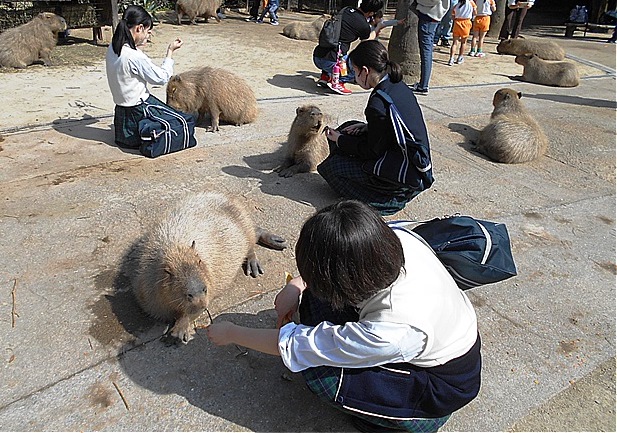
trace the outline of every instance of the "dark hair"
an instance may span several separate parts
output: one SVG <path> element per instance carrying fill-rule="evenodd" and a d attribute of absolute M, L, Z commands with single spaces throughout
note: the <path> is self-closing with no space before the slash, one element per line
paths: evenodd
<path fill-rule="evenodd" d="M 152 28 L 153 24 L 152 16 L 141 6 L 137 5 L 129 5 L 125 11 L 114 33 L 112 40 L 112 48 L 116 55 L 120 56 L 121 50 L 124 44 L 128 43 L 131 48 L 135 50 L 135 42 L 131 33 L 130 29 L 141 24 L 148 29 Z"/>
<path fill-rule="evenodd" d="M 383 9 L 384 5 L 384 4 L 383 0 L 362 0 L 362 1 L 359 7 L 360 10 L 365 13 L 372 12 L 376 12 L 379 10 Z"/>
<path fill-rule="evenodd" d="M 402 81 L 402 72 L 399 64 L 389 60 L 387 49 L 378 40 L 367 40 L 361 42 L 354 50 L 349 53 L 349 58 L 352 64 L 359 68 L 366 66 L 371 68 L 378 72 L 382 77 L 387 72 L 390 76 L 390 81 L 396 83 Z"/>
<path fill-rule="evenodd" d="M 366 204 L 355 200 L 346 200 L 322 209 L 306 221 L 300 233 L 295 250 L 297 266 L 300 274 L 312 294 L 327 303 L 335 310 L 341 310 L 346 306 L 358 304 L 391 285 L 398 277 L 404 264 L 403 250 L 399 239 L 375 210 Z"/>

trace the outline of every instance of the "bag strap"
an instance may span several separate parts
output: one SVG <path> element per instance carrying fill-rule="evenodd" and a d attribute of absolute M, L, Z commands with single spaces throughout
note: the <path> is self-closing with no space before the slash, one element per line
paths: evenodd
<path fill-rule="evenodd" d="M 177 136 L 178 132 L 173 130 L 169 122 L 165 119 L 154 114 L 152 110 L 155 109 L 159 110 L 178 120 L 182 126 L 183 130 L 183 143 L 182 148 L 185 149 L 190 145 L 190 133 L 188 123 L 184 117 L 173 110 L 165 106 L 147 103 L 146 101 L 143 101 L 144 105 L 144 111 L 147 116 L 162 123 L 168 133 Z"/>

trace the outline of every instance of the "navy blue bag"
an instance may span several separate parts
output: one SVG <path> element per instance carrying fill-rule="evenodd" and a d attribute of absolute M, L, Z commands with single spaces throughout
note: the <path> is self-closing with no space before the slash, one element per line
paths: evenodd
<path fill-rule="evenodd" d="M 512 254 L 509 235 L 505 224 L 475 219 L 471 217 L 455 215 L 450 217 L 438 218 L 421 223 L 409 231 L 405 226 L 418 222 L 400 220 L 387 223 L 394 229 L 401 229 L 421 239 L 431 248 L 461 289 L 465 290 L 482 285 L 493 283 L 518 275 Z"/>
<path fill-rule="evenodd" d="M 176 111 L 165 105 L 161 105 L 151 104 L 144 102 L 144 110 L 145 118 L 139 121 L 138 127 L 141 140 L 140 152 L 145 156 L 153 158 L 185 149 L 196 146 L 197 142 L 194 136 L 195 124 L 195 119 L 193 115 Z"/>

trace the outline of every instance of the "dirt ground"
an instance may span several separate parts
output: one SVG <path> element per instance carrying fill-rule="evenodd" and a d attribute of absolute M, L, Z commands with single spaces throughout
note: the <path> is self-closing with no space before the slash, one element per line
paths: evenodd
<path fill-rule="evenodd" d="M 258 99 L 317 95 L 326 92 L 315 85 L 319 72 L 312 63 L 312 52 L 315 42 L 293 40 L 282 35 L 283 26 L 293 21 L 312 21 L 316 15 L 283 11 L 280 15 L 280 26 L 274 27 L 266 23 L 261 25 L 245 22 L 246 13 L 239 11 L 227 11 L 227 17 L 218 24 L 214 21 L 192 25 L 175 25 L 175 12 L 158 13 L 161 24 L 155 26 L 151 43 L 144 50 L 158 63 L 164 54 L 168 43 L 175 37 L 183 38 L 185 45 L 174 54 L 176 74 L 200 65 L 227 68 L 249 81 Z M 63 120 L 108 116 L 113 112 L 113 103 L 105 80 L 104 59 L 107 46 L 91 44 L 92 29 L 72 29 L 69 37 L 56 47 L 52 55 L 55 66 L 34 65 L 24 70 L 1 69 L 0 92 L 3 96 L 3 106 L 0 110 L 0 134 Z M 435 48 L 433 73 L 431 87 L 487 83 L 510 82 L 510 76 L 522 74 L 522 67 L 514 63 L 513 57 L 497 55 L 495 49 L 497 41 L 488 39 L 486 43 L 487 58 L 467 58 L 464 65 L 450 67 L 446 65 L 449 53 L 446 48 Z M 598 70 L 583 64 L 578 64 L 582 76 L 597 74 Z M 164 98 L 164 88 L 154 86 L 151 90 L 156 97 Z M 390 29 L 386 29 L 379 38 L 385 45 L 389 42 Z M 362 91 L 358 86 L 350 85 L 351 90 Z M 111 32 L 107 29 L 105 36 L 110 39 Z"/>

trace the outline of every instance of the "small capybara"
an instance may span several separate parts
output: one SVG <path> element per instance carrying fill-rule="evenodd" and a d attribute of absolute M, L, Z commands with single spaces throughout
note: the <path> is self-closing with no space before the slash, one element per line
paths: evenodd
<path fill-rule="evenodd" d="M 292 123 L 286 145 L 286 154 L 284 163 L 275 169 L 281 177 L 290 177 L 297 173 L 315 171 L 317 166 L 326 158 L 329 152 L 327 140 L 324 133 L 325 124 L 323 112 L 316 105 L 304 105 L 296 109 L 296 116 Z"/>
<path fill-rule="evenodd" d="M 0 66 L 18 68 L 24 68 L 42 59 L 44 65 L 48 66 L 52 65 L 50 55 L 57 43 L 58 39 L 58 33 L 67 29 L 66 21 L 61 17 L 53 13 L 47 12 L 39 14 L 30 21 L 17 27 L 7 30 L 0 34 Z"/>
<path fill-rule="evenodd" d="M 175 9 L 177 16 L 178 25 L 181 25 L 182 18 L 186 15 L 188 18 L 191 24 L 196 24 L 196 17 L 204 17 L 207 23 L 211 16 L 216 19 L 217 23 L 220 23 L 220 18 L 216 12 L 223 2 L 220 0 L 178 0 L 176 3 Z"/>
<path fill-rule="evenodd" d="M 522 54 L 515 57 L 515 62 L 525 67 L 521 79 L 527 82 L 552 86 L 565 87 L 575 87 L 579 85 L 579 75 L 578 70 L 575 64 L 567 61 L 554 62 L 543 60 L 535 54 Z"/>
<path fill-rule="evenodd" d="M 171 336 L 186 344 L 195 334 L 194 321 L 207 309 L 210 299 L 222 295 L 227 291 L 239 268 L 245 266 L 245 274 L 255 277 L 264 273 L 256 257 L 254 248 L 257 241 L 280 251 L 288 246 L 284 239 L 255 226 L 246 208 L 226 195 L 218 192 L 205 192 L 191 195 L 182 200 L 170 213 L 142 237 L 136 248 L 137 269 L 133 278 L 133 290 L 139 304 L 146 313 L 162 321 L 175 322 L 170 331 Z"/>
<path fill-rule="evenodd" d="M 493 100 L 494 109 L 492 113 L 490 122 L 480 133 L 476 149 L 496 161 L 508 164 L 529 162 L 545 154 L 548 144 L 546 136 L 536 121 L 528 114 L 520 100 L 522 94 L 511 89 L 503 88 L 495 93 Z"/>
<path fill-rule="evenodd" d="M 331 18 L 329 14 L 324 14 L 313 21 L 309 23 L 297 21 L 290 23 L 283 28 L 283 35 L 293 39 L 314 41 L 317 42 L 319 38 L 319 34 L 325 21 Z"/>
<path fill-rule="evenodd" d="M 518 38 L 514 39 L 510 39 L 502 40 L 496 47 L 498 53 L 502 54 L 517 55 L 531 53 L 536 54 L 541 58 L 545 60 L 563 60 L 565 57 L 565 52 L 562 47 L 554 42 L 538 39 L 525 39 Z"/>
<path fill-rule="evenodd" d="M 224 69 L 208 67 L 207 66 L 188 71 L 172 76 L 167 85 L 167 104 L 183 112 L 197 113 L 201 121 L 207 113 L 211 116 L 211 131 L 218 131 L 220 121 L 238 125 L 255 122 L 258 114 L 257 102 L 253 91 L 244 79 Z"/>

